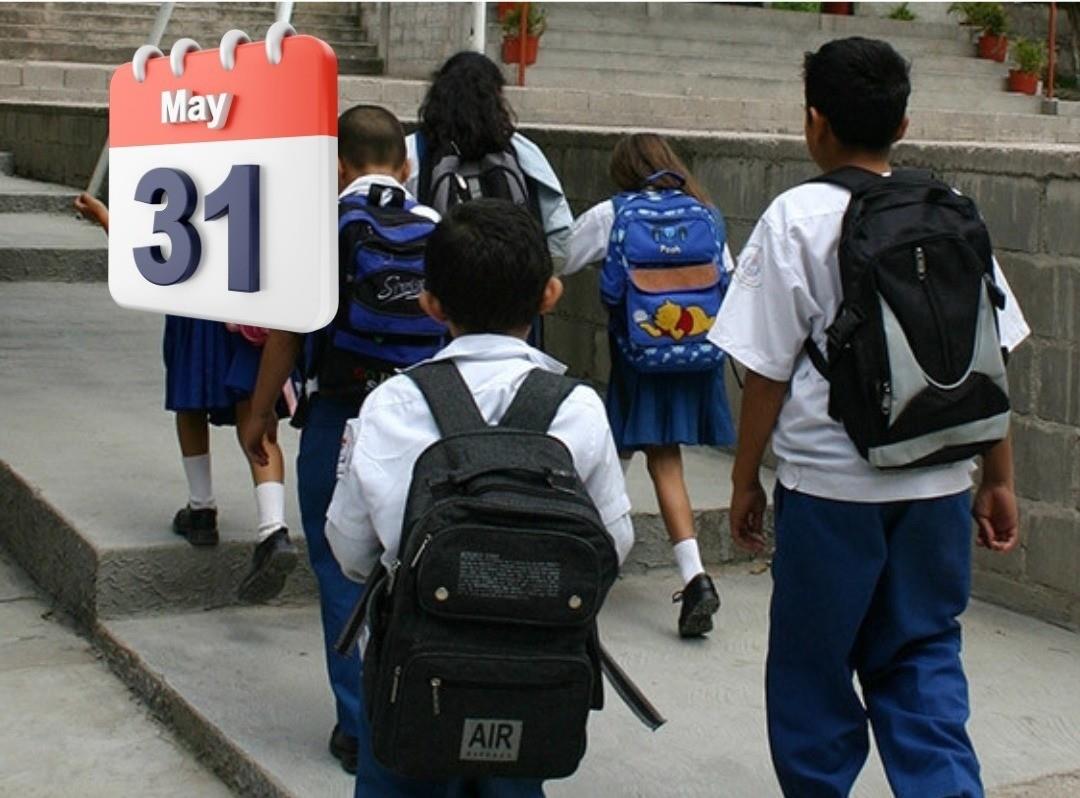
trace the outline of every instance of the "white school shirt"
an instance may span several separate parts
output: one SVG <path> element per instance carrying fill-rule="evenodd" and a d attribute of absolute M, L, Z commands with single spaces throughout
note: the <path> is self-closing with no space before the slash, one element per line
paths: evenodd
<path fill-rule="evenodd" d="M 970 488 L 974 461 L 901 471 L 879 471 L 861 457 L 841 424 L 828 416 L 828 384 L 802 350 L 809 333 L 823 352 L 826 348 L 825 330 L 836 317 L 842 294 L 837 253 L 842 221 L 851 196 L 847 188 L 814 182 L 795 187 L 776 198 L 759 221 L 739 257 L 737 269 L 709 339 L 753 371 L 769 379 L 791 384 L 773 434 L 773 449 L 779 462 L 777 476 L 785 487 L 814 496 L 850 502 L 880 502 L 922 499 L 954 494 Z M 1002 344 L 1011 351 L 1031 332 L 995 259 L 995 277 L 1007 300 L 999 319 Z"/>
<path fill-rule="evenodd" d="M 615 219 L 614 203 L 610 200 L 606 200 L 589 209 L 575 220 L 572 227 L 565 264 L 560 276 L 568 276 L 579 271 L 588 264 L 604 260 L 607 254 L 611 233 Z M 735 268 L 735 264 L 727 244 L 725 242 L 723 256 L 724 267 L 730 274 Z"/>
<path fill-rule="evenodd" d="M 397 556 L 405 507 L 415 461 L 426 448 L 441 436 L 421 391 L 407 375 L 397 375 L 379 386 L 365 400 L 357 418 L 348 422 L 339 460 L 338 481 L 327 515 L 326 537 L 343 571 L 351 580 L 364 581 L 380 558 L 388 568 Z M 574 390 L 561 405 L 548 431 L 570 449 L 574 464 L 614 543 L 621 564 L 633 545 L 630 503 L 603 404 L 596 392 L 584 385 Z M 563 374 L 566 367 L 517 338 L 503 335 L 479 334 L 457 338 L 430 360 L 454 360 L 487 423 L 498 423 L 529 371 L 536 367 Z"/>

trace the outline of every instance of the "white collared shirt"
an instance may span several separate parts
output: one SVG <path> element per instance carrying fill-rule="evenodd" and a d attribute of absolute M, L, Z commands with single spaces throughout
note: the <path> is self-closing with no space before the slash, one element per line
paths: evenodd
<path fill-rule="evenodd" d="M 837 252 L 843 219 L 851 192 L 833 184 L 807 183 L 789 190 L 775 199 L 761 218 L 739 256 L 737 268 L 709 339 L 751 370 L 771 380 L 791 383 L 771 440 L 779 462 L 777 477 L 785 487 L 819 497 L 850 502 L 880 502 L 925 499 L 958 493 L 971 487 L 972 462 L 898 471 L 877 470 L 861 457 L 841 424 L 828 415 L 829 385 L 804 354 L 803 346 L 808 334 L 826 351 L 825 331 L 835 318 L 842 295 Z M 1012 351 L 1030 332 L 1004 275 L 995 261 L 995 280 L 1007 298 L 999 319 L 1002 345 Z"/>
<path fill-rule="evenodd" d="M 388 567 L 397 556 L 406 501 L 416 460 L 424 450 L 441 436 L 421 391 L 407 375 L 397 375 L 378 387 L 365 399 L 358 417 L 347 424 L 338 470 L 338 482 L 327 514 L 326 537 L 346 576 L 363 582 L 380 557 Z M 633 543 L 630 503 L 602 401 L 593 389 L 583 386 L 574 390 L 561 406 L 550 427 L 550 434 L 568 446 L 577 470 L 615 544 L 620 563 L 625 559 Z M 430 360 L 453 359 L 487 423 L 498 423 L 528 372 L 537 366 L 559 374 L 566 370 L 563 365 L 519 339 L 505 335 L 477 334 L 456 338 Z"/>

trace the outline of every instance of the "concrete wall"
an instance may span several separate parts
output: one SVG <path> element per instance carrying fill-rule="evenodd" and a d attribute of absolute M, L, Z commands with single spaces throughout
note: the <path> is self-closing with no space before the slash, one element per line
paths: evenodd
<path fill-rule="evenodd" d="M 380 42 L 380 55 L 384 60 L 385 74 L 393 77 L 426 79 L 451 55 L 468 46 L 471 22 L 471 5 L 467 3 L 411 3 L 392 2 L 379 4 L 379 10 L 365 6 L 362 16 L 362 24 L 368 42 Z M 387 41 L 383 39 L 381 15 L 389 13 L 389 33 Z M 387 52 L 382 52 L 383 44 L 388 44 Z"/>
<path fill-rule="evenodd" d="M 1009 366 L 1013 398 L 1017 488 L 1020 495 L 1024 541 L 1018 551 L 1003 557 L 977 551 L 975 584 L 978 595 L 1074 628 L 1080 628 L 1080 223 L 1080 151 L 1055 148 L 930 144 L 911 144 L 897 148 L 896 163 L 932 169 L 976 198 L 989 224 L 999 258 L 1033 329 L 1033 336 L 1015 354 Z M 737 252 L 772 197 L 815 173 L 799 138 L 705 133 L 674 138 L 673 143 L 712 194 L 728 219 L 732 249 Z M 105 133 L 105 109 L 0 103 L 0 150 L 13 150 L 19 174 L 80 186 L 85 185 Z M 595 269 L 568 279 L 566 297 L 546 329 L 549 349 L 581 375 L 602 383 L 609 369 L 603 311 L 598 302 Z M 619 132 L 524 129 L 544 149 L 563 181 L 575 213 L 613 193 L 607 177 L 608 158 Z"/>

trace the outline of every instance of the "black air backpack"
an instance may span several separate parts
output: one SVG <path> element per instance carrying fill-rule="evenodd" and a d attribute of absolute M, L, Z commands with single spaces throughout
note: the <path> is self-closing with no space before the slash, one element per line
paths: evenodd
<path fill-rule="evenodd" d="M 536 191 L 522 169 L 512 148 L 486 154 L 475 160 L 464 159 L 455 145 L 436 151 L 428 151 L 426 139 L 418 132 L 416 137 L 419 164 L 418 199 L 443 215 L 456 205 L 483 197 L 507 200 L 515 204 L 527 206 L 537 220 L 541 219 Z"/>
<path fill-rule="evenodd" d="M 487 425 L 454 363 L 441 360 L 407 372 L 423 392 L 443 436 L 417 458 L 407 502 L 398 559 L 372 579 L 338 646 L 347 652 L 361 625 L 366 625 L 366 641 L 361 641 L 365 694 L 376 760 L 393 771 L 415 779 L 482 778 L 560 778 L 573 773 L 585 752 L 588 711 L 602 707 L 602 670 L 641 719 L 655 729 L 664 721 L 603 651 L 597 636 L 596 617 L 619 570 L 614 544 L 576 471 L 568 448 L 546 432 L 561 403 L 579 383 L 539 369 L 530 372 L 498 426 Z"/>
<path fill-rule="evenodd" d="M 1007 435 L 1010 405 L 996 312 L 1004 307 L 1005 295 L 996 284 L 989 233 L 973 201 L 921 171 L 899 171 L 885 177 L 858 168 L 846 168 L 815 179 L 850 189 L 851 199 L 843 220 L 838 256 L 843 299 L 836 318 L 827 330 L 827 351 L 824 356 L 810 338 L 805 347 L 814 364 L 830 384 L 829 415 L 843 424 L 861 455 L 880 469 L 915 468 L 964 460 L 981 453 Z"/>

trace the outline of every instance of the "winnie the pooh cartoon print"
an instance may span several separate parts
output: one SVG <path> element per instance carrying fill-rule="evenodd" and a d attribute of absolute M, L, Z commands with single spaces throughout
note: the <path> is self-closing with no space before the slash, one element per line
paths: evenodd
<path fill-rule="evenodd" d="M 656 310 L 651 321 L 643 310 L 638 310 L 634 317 L 635 323 L 648 334 L 656 339 L 667 335 L 676 341 L 706 333 L 711 327 L 715 317 L 709 315 L 699 306 L 681 306 L 667 299 Z"/>

